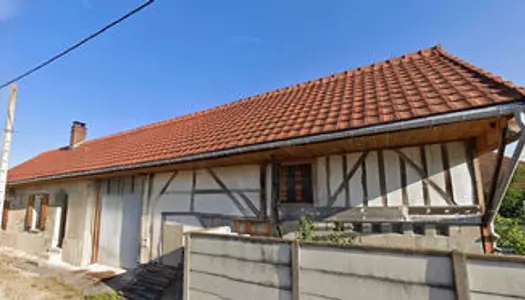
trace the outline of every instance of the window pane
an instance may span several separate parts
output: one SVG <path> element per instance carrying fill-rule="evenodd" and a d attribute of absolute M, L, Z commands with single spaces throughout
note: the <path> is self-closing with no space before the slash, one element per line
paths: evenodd
<path fill-rule="evenodd" d="M 301 166 L 302 172 L 301 176 L 302 184 L 302 200 L 303 202 L 312 203 L 313 201 L 313 195 L 311 169 L 311 165 L 303 165 Z"/>
<path fill-rule="evenodd" d="M 287 167 L 286 178 L 286 197 L 288 202 L 296 202 L 296 186 L 295 173 L 296 167 L 294 166 L 289 166 Z"/>
<path fill-rule="evenodd" d="M 302 164 L 300 165 L 293 165 L 283 166 L 281 169 L 281 202 L 299 202 L 311 203 L 313 202 L 312 185 L 312 169 L 310 164 Z"/>

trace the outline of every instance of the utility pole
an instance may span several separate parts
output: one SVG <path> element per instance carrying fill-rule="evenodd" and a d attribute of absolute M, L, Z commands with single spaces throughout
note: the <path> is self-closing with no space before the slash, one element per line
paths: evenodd
<path fill-rule="evenodd" d="M 6 121 L 4 131 L 3 141 L 0 164 L 0 209 L 4 210 L 3 209 L 6 196 L 7 177 L 9 156 L 10 152 L 13 127 L 15 106 L 17 97 L 17 84 L 11 84 L 10 89 L 10 93 L 6 117 Z M 3 213 L 0 213 L 0 225 L 2 222 Z"/>

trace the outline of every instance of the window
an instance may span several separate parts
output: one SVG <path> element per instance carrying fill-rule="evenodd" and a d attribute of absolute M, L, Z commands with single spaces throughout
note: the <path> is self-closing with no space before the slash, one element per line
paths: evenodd
<path fill-rule="evenodd" d="M 312 178 L 312 169 L 311 164 L 298 164 L 296 165 L 285 165 L 281 167 L 281 191 L 280 200 L 284 203 L 313 203 Z"/>
<path fill-rule="evenodd" d="M 41 231 L 45 230 L 46 221 L 47 215 L 47 210 L 49 199 L 48 194 L 31 194 L 29 198 L 28 204 L 26 210 L 26 230 L 31 231 Z"/>

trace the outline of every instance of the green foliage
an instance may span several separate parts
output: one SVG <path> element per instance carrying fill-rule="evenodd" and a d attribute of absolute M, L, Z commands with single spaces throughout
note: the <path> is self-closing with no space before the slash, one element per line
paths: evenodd
<path fill-rule="evenodd" d="M 314 224 L 313 219 L 310 215 L 306 215 L 302 217 L 301 218 L 299 224 L 299 237 L 300 241 L 307 242 L 311 242 L 315 240 L 315 228 Z"/>
<path fill-rule="evenodd" d="M 519 165 L 513 177 L 512 182 L 508 189 L 499 211 L 500 215 L 506 218 L 519 218 L 525 221 L 525 213 L 523 205 L 523 201 L 525 200 L 525 189 L 521 188 L 521 185 L 525 184 L 525 167 Z"/>
<path fill-rule="evenodd" d="M 502 248 L 507 249 L 512 249 L 515 254 L 525 255 L 525 233 L 522 229 L 519 224 L 519 219 L 515 218 L 506 218 L 502 216 L 498 215 L 496 219 L 495 225 L 496 231 L 501 237 L 497 240 L 497 245 Z"/>
<path fill-rule="evenodd" d="M 326 236 L 317 236 L 315 227 L 313 219 L 310 215 L 306 215 L 300 219 L 299 226 L 299 240 L 303 242 L 326 241 Z M 352 236 L 345 236 L 344 231 L 345 231 L 344 222 L 334 222 L 334 225 L 331 230 L 328 236 L 328 242 L 334 244 L 340 245 L 344 245 L 355 244 L 355 238 Z"/>
<path fill-rule="evenodd" d="M 329 242 L 333 244 L 342 245 L 346 245 L 353 244 L 356 242 L 355 241 L 354 237 L 346 237 L 344 234 L 345 229 L 344 227 L 344 223 L 342 222 L 334 221 L 334 226 L 331 231 L 329 235 Z"/>

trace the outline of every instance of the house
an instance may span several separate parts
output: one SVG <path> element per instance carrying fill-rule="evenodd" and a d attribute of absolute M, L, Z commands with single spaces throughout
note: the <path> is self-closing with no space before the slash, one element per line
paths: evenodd
<path fill-rule="evenodd" d="M 423 248 L 458 248 L 472 252 L 492 252 L 491 223 L 523 146 L 523 124 L 524 89 L 480 69 L 436 46 L 396 58 L 272 91 L 206 110 L 92 140 L 86 140 L 86 124 L 73 122 L 69 146 L 45 152 L 9 170 L 8 177 L 9 194 L 3 211 L 4 221 L 0 244 L 43 255 L 52 255 L 74 265 L 100 263 L 132 269 L 137 263 L 158 259 L 165 263 L 175 263 L 183 232 L 197 228 L 227 226 L 236 232 L 265 235 L 284 235 L 296 229 L 297 220 L 306 214 L 311 215 L 321 224 L 340 220 L 353 225 L 354 231 L 363 232 L 363 243 Z M 479 156 L 493 150 L 503 151 L 511 140 L 519 141 L 509 169 L 496 171 L 500 178 L 493 191 L 484 192 L 479 167 Z"/>

